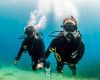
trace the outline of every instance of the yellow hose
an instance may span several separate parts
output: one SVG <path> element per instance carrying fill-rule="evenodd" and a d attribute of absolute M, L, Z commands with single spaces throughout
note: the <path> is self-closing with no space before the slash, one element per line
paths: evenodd
<path fill-rule="evenodd" d="M 49 51 L 53 52 L 55 55 L 58 61 L 61 61 L 61 59 L 60 55 L 56 52 L 56 48 L 54 49 L 55 48 L 50 48 Z"/>

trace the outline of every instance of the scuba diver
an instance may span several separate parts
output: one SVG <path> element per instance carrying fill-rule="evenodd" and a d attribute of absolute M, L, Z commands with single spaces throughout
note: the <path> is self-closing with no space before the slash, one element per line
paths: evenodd
<path fill-rule="evenodd" d="M 39 61 L 44 55 L 45 51 L 45 47 L 44 42 L 42 38 L 38 32 L 37 33 L 33 26 L 28 26 L 25 30 L 26 37 L 25 38 L 22 43 L 21 47 L 16 57 L 15 58 L 15 64 L 18 64 L 18 62 L 23 52 L 26 51 L 28 52 L 29 56 L 31 56 L 32 64 L 32 68 L 34 71 L 42 67 L 43 67 L 43 65 L 38 67 L 38 66 L 40 62 Z"/>
<path fill-rule="evenodd" d="M 49 36 L 54 37 L 55 37 L 51 42 L 48 48 L 47 49 L 47 50 L 43 59 L 46 60 L 49 56 L 52 51 L 55 55 L 55 56 L 57 63 L 57 67 L 56 69 L 58 73 L 63 73 L 63 68 L 66 63 L 71 70 L 72 70 L 72 74 L 75 75 L 76 75 L 76 65 L 80 60 L 82 57 L 84 53 L 85 49 L 85 48 L 84 44 L 82 40 L 82 36 L 78 29 L 77 28 L 77 21 L 71 16 L 70 18 L 66 18 L 63 22 L 63 26 L 61 26 L 63 29 L 63 31 L 59 31 L 51 32 Z M 58 32 L 60 33 L 56 36 L 55 36 L 52 34 L 56 32 Z"/>

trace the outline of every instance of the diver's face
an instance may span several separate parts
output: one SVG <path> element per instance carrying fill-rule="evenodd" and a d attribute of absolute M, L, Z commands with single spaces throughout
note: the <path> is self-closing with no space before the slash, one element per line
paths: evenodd
<path fill-rule="evenodd" d="M 67 23 L 67 24 L 63 26 L 64 30 L 70 32 L 74 32 L 72 31 L 76 30 L 76 26 L 70 23 Z"/>
<path fill-rule="evenodd" d="M 28 31 L 27 30 L 26 35 L 32 35 L 34 33 L 32 31 Z"/>
<path fill-rule="evenodd" d="M 28 37 L 28 35 L 32 35 L 33 33 L 34 31 L 35 33 L 35 30 L 33 26 L 29 26 L 25 29 L 25 33 Z"/>

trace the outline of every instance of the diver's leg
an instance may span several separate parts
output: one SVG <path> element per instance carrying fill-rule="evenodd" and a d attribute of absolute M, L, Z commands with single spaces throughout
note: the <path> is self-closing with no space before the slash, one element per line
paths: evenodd
<path fill-rule="evenodd" d="M 57 68 L 56 68 L 58 73 L 63 73 L 63 71 L 64 63 L 62 62 L 58 62 L 57 60 Z"/>
<path fill-rule="evenodd" d="M 68 64 L 68 67 L 72 70 L 72 74 L 75 75 L 76 75 L 76 68 L 75 64 Z"/>
<path fill-rule="evenodd" d="M 35 60 L 33 56 L 31 54 L 32 66 L 32 70 L 34 71 L 38 70 L 36 69 L 38 62 L 38 60 Z"/>
<path fill-rule="evenodd" d="M 44 63 L 42 61 L 41 63 L 41 58 L 40 58 L 36 57 L 38 58 L 32 59 L 33 64 L 32 62 L 32 70 L 37 71 L 35 70 L 42 69 L 44 67 Z M 38 64 L 39 64 L 39 65 L 38 66 Z"/>

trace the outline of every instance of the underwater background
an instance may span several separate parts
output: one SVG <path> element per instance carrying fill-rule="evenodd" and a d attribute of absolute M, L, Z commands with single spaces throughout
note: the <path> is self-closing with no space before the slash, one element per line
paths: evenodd
<path fill-rule="evenodd" d="M 63 74 L 57 74 L 55 70 L 56 65 L 54 56 L 51 52 L 51 54 L 48 59 L 51 62 L 52 72 L 50 80 L 100 80 L 100 1 L 98 0 L 47 0 L 49 1 L 45 0 L 0 0 L 0 80 L 47 80 L 48 77 L 45 76 L 44 70 L 42 70 L 34 72 L 31 69 L 31 60 L 28 54 L 24 53 L 23 54 L 17 66 L 14 65 L 14 61 L 15 57 L 17 54 L 23 40 L 24 39 L 17 39 L 24 34 L 24 28 L 28 25 L 35 25 L 40 26 L 38 30 L 40 32 L 42 32 L 44 37 L 43 38 L 47 49 L 48 45 L 49 47 L 50 42 L 53 38 L 48 36 L 50 32 L 57 30 L 62 30 L 60 26 L 62 25 L 63 21 L 63 19 L 70 15 L 75 16 L 78 22 L 78 28 L 80 31 L 81 32 L 83 41 L 85 45 L 85 52 L 83 57 L 77 65 L 77 75 L 74 77 L 73 77 L 69 68 L 65 65 Z"/>

